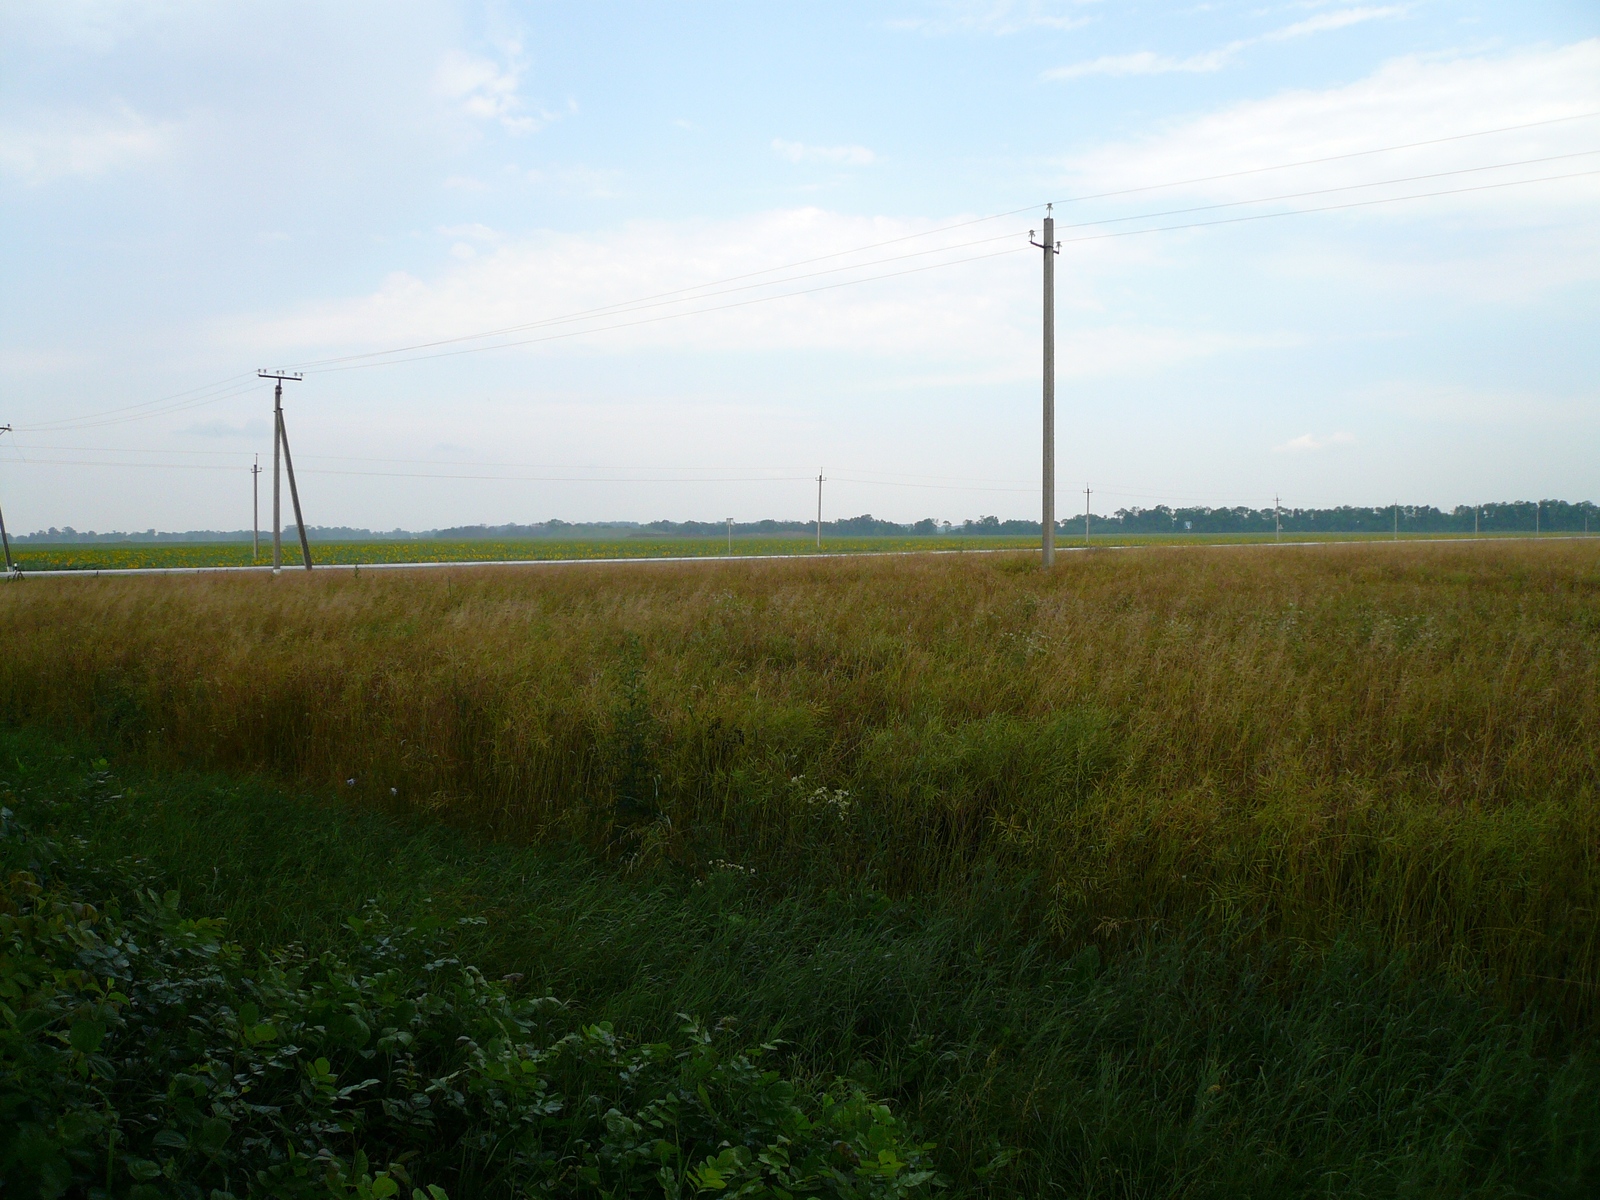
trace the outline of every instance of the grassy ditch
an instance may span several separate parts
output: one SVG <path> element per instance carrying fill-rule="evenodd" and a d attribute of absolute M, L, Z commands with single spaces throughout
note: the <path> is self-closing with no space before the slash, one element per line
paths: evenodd
<path fill-rule="evenodd" d="M 692 1048 L 683 1015 L 718 1033 L 713 1069 L 770 1040 L 782 1043 L 763 1060 L 813 1124 L 828 1097 L 882 1096 L 890 1102 L 898 1162 L 926 1144 L 952 1195 L 1208 1196 L 1589 1196 L 1600 1181 L 1600 1065 L 1591 1036 L 1531 1002 L 1507 1009 L 1484 978 L 1350 940 L 1317 952 L 1254 928 L 1146 927 L 1109 953 L 1093 940 L 1066 941 L 1028 920 L 1039 880 L 985 869 L 962 887 L 895 898 L 869 886 L 775 881 L 727 863 L 636 862 L 631 870 L 575 842 L 528 847 L 255 779 L 110 766 L 34 733 L 0 733 L 0 804 L 10 810 L 0 847 L 13 898 L 33 886 L 67 904 L 90 898 L 157 947 L 159 930 L 240 947 L 208 960 L 214 1029 L 237 1026 L 243 1007 L 228 991 L 277 963 L 302 972 L 305 1011 L 280 1003 L 313 1070 L 321 1057 L 341 1084 L 376 1077 L 374 1097 L 390 1095 L 392 1074 L 355 1060 L 347 1027 L 314 1009 L 337 984 L 342 1012 L 383 1028 L 373 978 L 413 969 L 375 956 L 371 913 L 387 913 L 388 929 L 433 929 L 431 959 L 456 961 L 434 980 L 478 979 L 475 1013 L 528 1021 L 545 1093 L 636 1112 L 657 1093 L 631 1094 L 583 1036 L 604 1021 L 621 1046 Z M 483 1171 L 470 1150 L 498 1127 L 469 1103 L 438 1115 L 450 1137 L 432 1140 L 389 1116 L 330 1137 L 351 1189 L 397 1160 L 410 1181 L 443 1185 L 453 1196 L 519 1194 L 520 1177 Z M 197 1177 L 245 1142 L 214 1125 L 232 1110 L 187 1119 L 124 1075 L 113 1107 L 153 1115 L 139 1129 L 170 1158 L 183 1153 Z M 44 1030 L 66 1058 L 103 1052 L 77 1024 L 105 1018 L 70 1009 Z M 706 1093 L 725 1122 L 711 1142 L 752 1125 L 721 1098 L 750 1094 L 725 1070 Z M 454 1065 L 458 1030 L 443 1017 L 415 1054 L 439 1072 Z M 599 1156 L 608 1125 L 555 1129 L 537 1148 L 552 1155 L 585 1138 Z M 183 1168 L 170 1181 L 140 1164 L 151 1194 L 182 1195 Z M 549 994 L 565 1000 L 508 1016 L 500 1009 Z M 111 1195 L 126 1195 L 134 1177 L 113 1162 Z M 669 1092 L 685 1077 L 677 1064 L 652 1086 Z M 123 1152 L 162 1169 L 161 1154 L 125 1145 Z M 142 908 L 133 890 L 176 893 Z M 90 1131 L 84 1136 L 97 1169 L 108 1161 Z M 557 1191 L 580 1192 L 589 1183 L 573 1172 Z M 410 997 L 389 978 L 391 1004 Z M 663 1192 L 651 1175 L 637 1194 Z"/>

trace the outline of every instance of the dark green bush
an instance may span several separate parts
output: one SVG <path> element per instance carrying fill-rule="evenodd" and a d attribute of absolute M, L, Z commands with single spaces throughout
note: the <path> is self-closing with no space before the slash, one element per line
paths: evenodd
<path fill-rule="evenodd" d="M 131 1197 L 388 1197 L 407 1187 L 418 1200 L 457 1195 L 587 1194 L 609 1196 L 910 1197 L 941 1187 L 927 1156 L 887 1108 L 847 1085 L 807 1091 L 759 1061 L 773 1046 L 734 1050 L 726 1033 L 686 1020 L 672 1043 L 631 1044 L 602 1023 L 562 1034 L 564 1008 L 554 999 L 517 997 L 512 981 L 494 981 L 448 954 L 447 928 L 394 926 L 373 909 L 351 920 L 359 948 L 345 956 L 288 947 L 253 965 L 217 921 L 184 917 L 176 894 L 129 888 L 119 904 L 113 878 L 74 866 L 46 843 L 34 845 L 34 870 L 14 872 L 0 891 L 0 1191 L 7 1195 Z M 9 811 L 0 810 L 7 839 L 23 837 Z"/>

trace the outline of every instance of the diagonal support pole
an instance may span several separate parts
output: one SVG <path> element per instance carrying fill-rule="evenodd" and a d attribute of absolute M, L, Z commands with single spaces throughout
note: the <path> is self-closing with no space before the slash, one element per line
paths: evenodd
<path fill-rule="evenodd" d="M 16 567 L 11 556 L 8 536 L 6 532 L 3 517 L 3 512 L 0 512 L 0 545 L 3 545 L 5 570 L 8 577 L 20 578 L 20 573 Z M 0 433 L 12 432 L 10 425 L 0 426 Z"/>
<path fill-rule="evenodd" d="M 291 456 L 281 409 L 278 413 L 278 435 L 281 443 L 289 484 L 291 500 L 302 550 L 304 567 L 309 572 L 313 566 L 305 525 L 302 514 Z"/>

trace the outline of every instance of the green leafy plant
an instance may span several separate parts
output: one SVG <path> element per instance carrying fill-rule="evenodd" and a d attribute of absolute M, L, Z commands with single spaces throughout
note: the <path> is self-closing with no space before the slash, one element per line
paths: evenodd
<path fill-rule="evenodd" d="M 49 876 L 15 872 L 0 893 L 0 1174 L 9 1194 L 222 1198 L 244 1196 L 442 1199 L 452 1187 L 473 1194 L 521 1194 L 529 1189 L 609 1196 L 896 1197 L 922 1195 L 941 1185 L 928 1154 L 886 1107 L 845 1084 L 809 1094 L 760 1061 L 776 1048 L 731 1049 L 725 1032 L 685 1019 L 673 1041 L 636 1045 L 603 1023 L 560 1034 L 563 1006 L 551 998 L 522 998 L 448 953 L 448 929 L 433 925 L 397 927 L 373 908 L 350 920 L 359 948 L 345 956 L 290 946 L 253 965 L 216 920 L 186 918 L 176 894 L 136 889 L 127 904 L 86 902 L 84 879 L 56 863 Z"/>

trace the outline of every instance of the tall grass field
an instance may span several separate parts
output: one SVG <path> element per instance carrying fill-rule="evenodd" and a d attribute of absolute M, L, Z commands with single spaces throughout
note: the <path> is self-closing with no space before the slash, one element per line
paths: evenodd
<path fill-rule="evenodd" d="M 901 1194 L 1125 1196 L 1296 1195 L 1588 1195 L 1600 1190 L 1600 1065 L 1594 1034 L 1600 983 L 1600 545 L 1575 540 L 1152 548 L 1068 555 L 1048 574 L 1029 553 L 529 569 L 38 580 L 0 587 L 1 802 L 63 862 L 109 895 L 172 888 L 181 919 L 218 920 L 241 954 L 362 954 L 348 920 L 373 899 L 393 921 L 451 920 L 450 953 L 563 1003 L 552 1040 L 599 1022 L 644 1046 L 693 1019 L 743 1053 L 763 1045 L 811 1121 L 829 1104 L 883 1104 Z M 530 1194 L 531 1179 L 419 1154 L 449 1195 Z M 574 1169 L 549 1186 L 570 1194 L 674 1194 L 663 1178 L 623 1184 Z M 700 1172 L 712 1140 L 674 1178 L 683 1195 L 735 1192 Z M 842 1180 L 789 1194 L 866 1195 L 870 1176 L 828 1159 Z M 49 884 L 49 864 L 12 838 L 9 865 Z"/>

